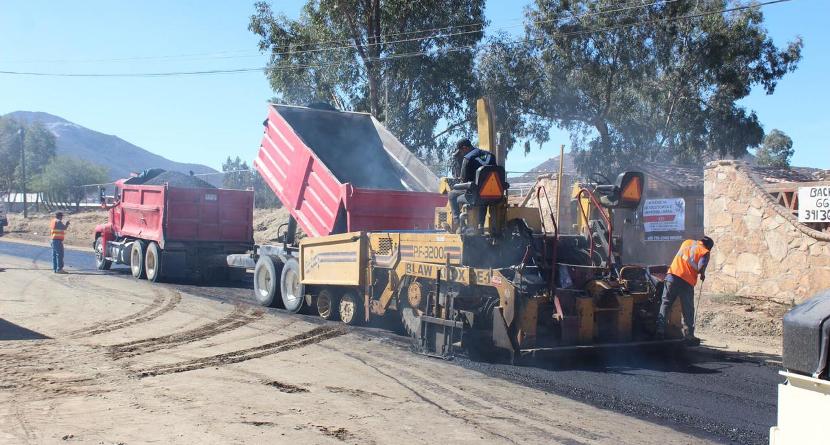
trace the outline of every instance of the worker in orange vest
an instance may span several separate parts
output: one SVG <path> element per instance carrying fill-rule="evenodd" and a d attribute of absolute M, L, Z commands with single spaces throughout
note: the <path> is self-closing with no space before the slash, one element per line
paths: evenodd
<path fill-rule="evenodd" d="M 63 242 L 65 238 L 65 232 L 68 228 L 70 224 L 69 220 L 65 223 L 62 221 L 63 217 L 63 212 L 57 212 L 50 225 L 50 235 L 53 254 L 53 273 L 64 274 L 68 273 L 64 269 L 64 249 Z"/>
<path fill-rule="evenodd" d="M 699 240 L 685 240 L 670 265 L 666 279 L 660 308 L 657 320 L 657 329 L 656 334 L 658 338 L 663 338 L 665 333 L 666 317 L 676 298 L 680 297 L 684 323 L 686 327 L 686 339 L 689 344 L 695 346 L 700 345 L 700 340 L 694 336 L 695 325 L 694 302 L 694 288 L 697 283 L 699 275 L 701 280 L 705 282 L 705 272 L 714 243 L 707 235 Z"/>

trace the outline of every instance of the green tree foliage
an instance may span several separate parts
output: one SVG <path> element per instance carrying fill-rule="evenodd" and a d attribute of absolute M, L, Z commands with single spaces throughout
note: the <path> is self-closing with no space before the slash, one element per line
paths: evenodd
<path fill-rule="evenodd" d="M 235 159 L 228 157 L 222 166 L 222 171 L 225 172 L 223 180 L 223 187 L 227 188 L 247 190 L 254 189 L 254 202 L 255 208 L 276 208 L 281 207 L 281 203 L 277 197 L 265 182 L 259 172 L 249 167 L 247 163 L 237 156 Z"/>
<path fill-rule="evenodd" d="M 509 147 L 523 140 L 528 151 L 531 142 L 545 142 L 552 124 L 570 131 L 580 170 L 609 172 L 633 165 L 642 160 L 698 162 L 707 157 L 741 156 L 762 142 L 763 131 L 756 115 L 738 104 L 757 85 L 772 95 L 780 78 L 797 67 L 803 45 L 800 38 L 779 49 L 767 35 L 760 7 L 715 13 L 747 3 L 722 0 L 685 0 L 637 5 L 610 0 L 539 0 L 527 10 L 526 39 L 518 43 L 503 36 L 493 39 L 478 61 L 483 91 L 495 100 L 500 128 Z"/>
<path fill-rule="evenodd" d="M 250 167 L 238 156 L 234 159 L 228 157 L 222 166 L 223 176 L 223 187 L 233 189 L 246 190 L 253 187 L 253 181 Z"/>
<path fill-rule="evenodd" d="M 448 139 L 470 131 L 477 91 L 473 67 L 475 46 L 483 36 L 484 0 L 319 0 L 306 2 L 298 21 L 275 14 L 266 2 L 257 2 L 248 28 L 260 37 L 259 49 L 270 55 L 267 74 L 278 101 L 294 104 L 304 104 L 323 101 L 343 110 L 370 112 L 384 123 L 402 142 L 423 159 L 442 158 L 448 148 Z"/>
<path fill-rule="evenodd" d="M 25 151 L 27 186 L 31 186 L 33 180 L 44 168 L 55 155 L 55 139 L 54 135 L 37 122 L 30 125 L 22 125 L 12 119 L 0 117 L 0 190 L 7 191 L 20 188 L 22 177 L 20 143 L 20 130 L 23 129 L 24 135 L 23 143 Z"/>
<path fill-rule="evenodd" d="M 756 161 L 758 165 L 770 167 L 787 168 L 790 164 L 790 159 L 794 153 L 793 142 L 791 138 L 783 132 L 777 129 L 774 129 L 764 137 L 762 145 L 758 149 L 756 153 L 757 158 Z"/>
<path fill-rule="evenodd" d="M 33 191 L 42 192 L 45 201 L 59 205 L 74 204 L 76 208 L 86 196 L 98 192 L 96 187 L 81 187 L 85 185 L 107 183 L 108 179 L 107 170 L 103 167 L 87 161 L 71 157 L 59 156 L 51 159 L 45 166 L 42 172 L 33 179 Z"/>

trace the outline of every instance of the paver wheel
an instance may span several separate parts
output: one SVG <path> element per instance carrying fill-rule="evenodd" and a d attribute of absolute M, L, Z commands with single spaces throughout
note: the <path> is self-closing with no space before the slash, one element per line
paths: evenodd
<path fill-rule="evenodd" d="M 103 241 L 103 237 L 99 236 L 96 240 L 94 246 L 96 262 L 96 266 L 97 270 L 108 270 L 111 268 L 112 262 L 106 259 L 104 250 Z"/>
<path fill-rule="evenodd" d="M 304 286 L 301 282 L 300 273 L 300 266 L 296 258 L 290 258 L 285 263 L 282 269 L 280 284 L 280 288 L 282 300 L 285 309 L 293 313 L 297 313 L 302 310 L 305 302 L 305 290 Z"/>
<path fill-rule="evenodd" d="M 279 290 L 279 282 L 282 263 L 276 262 L 269 256 L 261 256 L 256 264 L 254 272 L 254 292 L 255 298 L 260 305 L 270 307 L 278 307 L 282 305 L 282 301 L 281 296 L 278 296 Z"/>
<path fill-rule="evenodd" d="M 146 278 L 144 259 L 145 249 L 145 243 L 139 239 L 133 242 L 130 255 L 130 265 L 132 276 L 137 279 Z"/>
<path fill-rule="evenodd" d="M 326 320 L 335 320 L 339 315 L 339 300 L 331 289 L 323 289 L 317 296 L 315 305 L 319 316 Z"/>
<path fill-rule="evenodd" d="M 162 273 L 162 261 L 161 250 L 156 242 L 151 242 L 148 246 L 144 256 L 145 271 L 147 279 L 152 282 L 157 282 L 161 281 Z"/>
<path fill-rule="evenodd" d="M 344 293 L 340 298 L 339 305 L 339 318 L 345 323 L 349 325 L 358 325 L 362 323 L 364 319 L 363 302 L 356 292 L 349 290 Z"/>

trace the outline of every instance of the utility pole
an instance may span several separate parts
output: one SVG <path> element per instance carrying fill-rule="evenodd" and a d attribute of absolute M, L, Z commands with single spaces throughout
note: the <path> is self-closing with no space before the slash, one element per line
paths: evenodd
<path fill-rule="evenodd" d="M 26 186 L 25 153 L 25 146 L 24 142 L 25 130 L 22 126 L 19 130 L 19 135 L 21 154 L 21 171 L 22 181 L 23 203 L 23 212 L 24 218 L 27 218 L 27 193 Z"/>

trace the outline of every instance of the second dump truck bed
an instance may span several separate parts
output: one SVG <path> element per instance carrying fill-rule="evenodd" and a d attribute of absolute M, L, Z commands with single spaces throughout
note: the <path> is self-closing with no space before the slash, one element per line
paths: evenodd
<path fill-rule="evenodd" d="M 260 149 L 254 164 L 269 186 L 295 218 L 304 232 L 314 237 L 350 231 L 424 229 L 432 227 L 434 208 L 446 205 L 446 195 L 437 194 L 438 178 L 370 114 L 271 104 Z"/>

